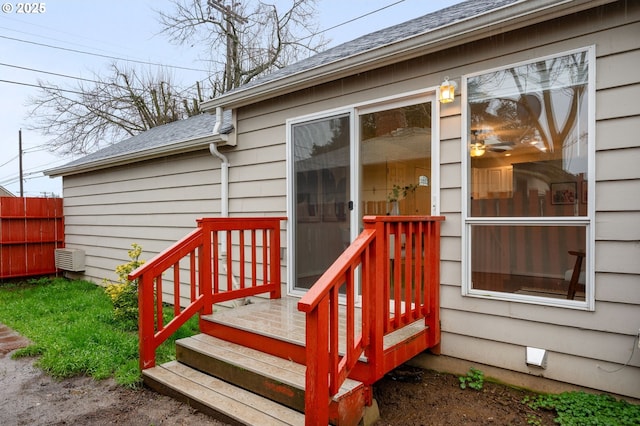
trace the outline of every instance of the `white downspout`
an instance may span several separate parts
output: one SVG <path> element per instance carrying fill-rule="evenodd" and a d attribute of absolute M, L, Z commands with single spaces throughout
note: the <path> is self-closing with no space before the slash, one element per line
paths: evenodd
<path fill-rule="evenodd" d="M 229 175 L 228 171 L 229 167 L 229 162 L 226 156 L 219 152 L 218 147 L 216 143 L 211 143 L 209 147 L 210 153 L 221 160 L 221 217 L 228 217 L 229 212 L 228 209 L 229 204 L 228 187 L 228 183 Z M 213 130 L 213 134 L 218 134 L 222 124 L 223 116 L 222 118 L 223 111 L 221 107 L 216 107 L 216 121 Z M 226 251 L 226 244 L 223 246 Z"/>
<path fill-rule="evenodd" d="M 219 151 L 216 143 L 211 143 L 209 146 L 210 153 L 221 160 L 221 189 L 220 193 L 221 203 L 221 217 L 225 218 L 229 216 L 229 197 L 228 193 L 229 183 L 229 162 L 227 157 Z M 220 263 L 224 273 L 232 273 L 232 284 L 233 288 L 240 288 L 234 275 L 233 277 L 232 271 L 227 271 L 227 233 L 223 232 L 220 236 Z M 220 106 L 216 110 L 216 121 L 213 130 L 213 134 L 219 134 L 219 130 L 222 124 L 222 117 L 223 111 Z M 247 300 L 245 298 L 233 301 L 234 306 L 248 304 Z M 227 140 L 227 135 L 219 135 L 223 140 Z"/>
<path fill-rule="evenodd" d="M 229 215 L 228 207 L 229 203 L 228 188 L 228 173 L 229 163 L 227 157 L 218 151 L 218 147 L 215 143 L 211 143 L 209 147 L 211 154 L 217 157 L 221 160 L 221 191 L 220 195 L 221 199 L 221 217 L 228 217 Z"/>

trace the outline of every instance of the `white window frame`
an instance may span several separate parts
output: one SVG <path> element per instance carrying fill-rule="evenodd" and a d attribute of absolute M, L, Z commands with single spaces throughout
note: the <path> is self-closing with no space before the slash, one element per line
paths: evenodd
<path fill-rule="evenodd" d="M 594 264 L 595 242 L 595 174 L 596 131 L 595 127 L 596 75 L 596 66 L 595 45 L 589 46 L 531 59 L 464 75 L 461 79 L 462 130 L 461 145 L 462 171 L 462 266 L 462 296 L 513 302 L 590 311 L 595 311 L 595 277 Z M 588 58 L 587 103 L 588 128 L 587 147 L 588 168 L 587 173 L 588 204 L 586 217 L 534 217 L 513 218 L 497 217 L 470 217 L 469 212 L 470 183 L 469 128 L 469 116 L 467 82 L 469 78 L 554 58 L 572 54 L 585 51 Z M 584 301 L 560 299 L 477 289 L 472 289 L 471 266 L 471 226 L 483 224 L 499 225 L 584 226 L 586 234 L 585 272 L 586 280 Z"/>

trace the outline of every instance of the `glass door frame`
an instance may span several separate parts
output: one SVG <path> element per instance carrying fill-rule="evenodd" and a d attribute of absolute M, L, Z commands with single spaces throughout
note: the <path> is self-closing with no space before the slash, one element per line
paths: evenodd
<path fill-rule="evenodd" d="M 359 234 L 361 225 L 360 188 L 362 180 L 361 171 L 359 119 L 363 114 L 423 103 L 431 103 L 432 122 L 431 126 L 431 176 L 429 185 L 431 186 L 431 215 L 440 215 L 440 111 L 436 87 L 423 90 L 415 91 L 352 105 L 347 107 L 333 109 L 289 119 L 286 122 L 286 171 L 287 193 L 287 244 L 286 257 L 287 271 L 286 275 L 288 295 L 300 297 L 309 290 L 294 286 L 296 282 L 295 271 L 295 240 L 296 204 L 293 137 L 292 130 L 293 126 L 302 123 L 349 114 L 350 118 L 350 191 L 353 208 L 350 215 L 350 240 L 353 241 Z"/>

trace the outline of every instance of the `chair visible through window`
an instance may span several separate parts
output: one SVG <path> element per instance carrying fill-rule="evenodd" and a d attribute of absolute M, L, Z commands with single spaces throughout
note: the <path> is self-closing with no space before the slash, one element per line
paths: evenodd
<path fill-rule="evenodd" d="M 573 270 L 567 270 L 565 273 L 565 281 L 568 281 L 569 285 L 568 284 L 567 299 L 569 300 L 573 300 L 579 287 L 584 290 L 585 286 L 585 273 L 582 269 L 582 265 L 585 257 L 585 252 L 581 251 L 569 251 L 570 255 L 576 256 L 576 258 Z"/>

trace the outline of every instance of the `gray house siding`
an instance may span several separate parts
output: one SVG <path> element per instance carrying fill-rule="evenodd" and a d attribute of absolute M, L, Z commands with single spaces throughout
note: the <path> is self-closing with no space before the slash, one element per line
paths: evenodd
<path fill-rule="evenodd" d="M 116 265 L 128 262 L 127 251 L 133 242 L 143 246 L 143 259 L 148 259 L 163 250 L 195 228 L 196 218 L 214 215 L 220 211 L 219 194 L 220 162 L 207 151 L 196 152 L 76 175 L 63 178 L 64 190 L 65 234 L 67 247 L 83 249 L 86 253 L 86 270 L 83 277 L 99 284 L 103 278 L 116 279 L 114 271 Z"/>

